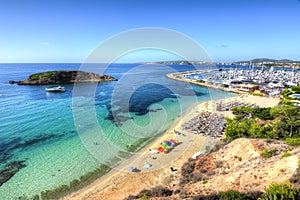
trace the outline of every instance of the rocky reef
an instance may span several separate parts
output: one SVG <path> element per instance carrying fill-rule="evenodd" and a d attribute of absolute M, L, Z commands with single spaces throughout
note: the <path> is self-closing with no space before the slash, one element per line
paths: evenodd
<path fill-rule="evenodd" d="M 15 81 L 11 80 L 8 82 L 12 84 L 16 83 L 19 85 L 39 85 L 58 84 L 65 84 L 78 83 L 99 82 L 115 81 L 116 80 L 115 78 L 108 75 L 97 74 L 92 72 L 87 72 L 76 70 L 67 71 L 63 70 L 64 71 L 51 71 L 34 74 L 30 75 L 27 80 Z"/>
<path fill-rule="evenodd" d="M 5 165 L 3 169 L 1 170 L 0 171 L 0 186 L 6 182 L 11 178 L 20 170 L 27 166 L 23 163 L 26 161 L 14 161 Z"/>

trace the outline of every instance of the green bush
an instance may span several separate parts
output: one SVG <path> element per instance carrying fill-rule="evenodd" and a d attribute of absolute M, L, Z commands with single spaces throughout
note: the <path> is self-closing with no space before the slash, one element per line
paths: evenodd
<path fill-rule="evenodd" d="M 285 140 L 288 145 L 295 146 L 300 146 L 300 138 L 286 138 L 286 140 Z"/>
<path fill-rule="evenodd" d="M 292 91 L 299 93 L 300 93 L 300 86 L 293 86 L 295 87 L 291 87 Z"/>
<path fill-rule="evenodd" d="M 266 159 L 273 157 L 275 154 L 275 150 L 273 150 L 263 149 L 263 150 L 261 154 L 262 157 Z"/>
<path fill-rule="evenodd" d="M 141 200 L 147 200 L 148 198 L 148 197 L 145 193 L 141 198 Z"/>
<path fill-rule="evenodd" d="M 281 156 L 281 158 L 287 157 L 293 155 L 289 152 L 284 152 Z"/>
<path fill-rule="evenodd" d="M 270 114 L 271 108 L 269 107 L 267 108 L 254 108 L 252 109 L 253 113 L 252 112 L 253 116 L 254 117 L 255 117 L 259 118 L 263 120 L 273 120 L 274 118 L 271 114 L 271 112 Z"/>
<path fill-rule="evenodd" d="M 292 151 L 293 149 L 293 147 L 288 147 L 288 151 Z"/>
<path fill-rule="evenodd" d="M 294 200 L 298 199 L 299 196 L 298 191 L 293 189 L 291 184 L 289 183 L 287 183 L 281 184 L 274 183 L 265 189 L 265 193 L 263 194 L 262 198 L 258 198 L 261 200 Z"/>
<path fill-rule="evenodd" d="M 220 197 L 220 200 L 244 200 L 248 199 L 247 195 L 244 193 L 239 192 L 234 190 L 227 190 L 229 191 L 221 192 L 219 193 Z"/>

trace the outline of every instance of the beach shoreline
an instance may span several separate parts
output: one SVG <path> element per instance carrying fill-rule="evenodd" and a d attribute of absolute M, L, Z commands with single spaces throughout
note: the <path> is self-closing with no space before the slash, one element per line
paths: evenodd
<path fill-rule="evenodd" d="M 239 96 L 223 99 L 213 100 L 202 102 L 197 105 L 190 108 L 188 112 L 175 121 L 169 130 L 159 136 L 143 148 L 135 155 L 115 169 L 106 174 L 87 186 L 63 198 L 64 200 L 69 199 L 75 200 L 92 199 L 110 199 L 112 195 L 116 199 L 123 199 L 130 195 L 136 194 L 143 189 L 148 189 L 154 186 L 162 184 L 171 187 L 177 184 L 181 166 L 196 152 L 205 152 L 208 145 L 211 149 L 219 139 L 197 135 L 189 132 L 185 132 L 181 129 L 183 124 L 199 114 L 199 112 L 211 112 L 226 117 L 233 118 L 231 111 L 215 111 L 215 103 L 225 103 L 237 101 L 242 102 L 246 102 L 250 104 L 256 103 L 259 107 L 272 107 L 277 105 L 281 99 L 277 98 L 270 98 L 257 96 L 253 96 L 241 91 L 234 91 L 240 95 Z M 168 140 L 171 138 L 179 141 L 183 143 L 175 147 L 174 150 L 169 153 L 155 155 L 158 158 L 154 160 L 150 157 L 149 149 L 156 149 L 162 141 Z M 168 73 L 167 77 L 172 79 L 191 83 L 206 87 L 211 87 L 211 85 L 175 78 Z M 130 166 L 140 169 L 140 172 L 130 172 L 126 169 Z M 153 167 L 149 169 L 144 169 L 143 164 L 152 162 Z M 174 134 L 174 130 L 180 130 L 180 132 L 185 134 L 178 135 Z M 166 181 L 171 174 L 174 179 L 166 183 Z M 228 92 L 225 88 L 215 87 L 212 88 L 224 90 Z M 170 171 L 171 167 L 177 170 L 174 172 Z"/>
<path fill-rule="evenodd" d="M 140 166 L 138 166 L 145 159 L 149 161 L 149 156 L 151 156 L 148 149 L 153 149 L 156 147 L 160 146 L 161 141 L 167 140 L 171 138 L 177 139 L 178 140 L 183 138 L 182 134 L 179 138 L 172 132 L 175 130 L 179 130 L 183 123 L 195 116 L 197 113 L 197 108 L 204 107 L 207 102 L 203 102 L 195 106 L 183 116 L 176 120 L 170 128 L 165 132 L 156 138 L 139 151 L 136 155 L 132 156 L 129 160 L 119 166 L 115 169 L 113 169 L 109 172 L 98 179 L 92 183 L 77 191 L 61 199 L 94 199 L 90 196 L 93 194 L 99 194 L 109 188 L 114 187 L 114 184 L 128 178 L 127 176 L 137 178 L 137 176 L 143 176 L 151 174 L 156 174 L 160 169 L 156 169 L 154 168 L 147 171 Z M 129 166 L 137 166 L 142 172 L 137 173 L 126 171 Z M 200 139 L 200 143 L 208 140 L 209 143 L 213 142 L 210 139 L 203 136 L 198 136 Z M 156 160 L 150 160 L 154 167 L 159 164 L 160 160 L 159 158 Z M 158 155 L 153 155 L 158 157 L 159 155 L 169 157 L 170 162 L 170 154 L 163 154 L 161 153 Z M 175 167 L 181 167 L 181 163 L 177 164 L 173 163 Z M 168 169 L 169 171 L 169 166 L 165 166 L 161 169 Z M 190 139 L 190 136 L 184 136 L 186 139 Z M 187 158 L 192 156 L 190 154 Z M 187 140 L 184 145 L 186 146 Z M 183 142 L 182 140 L 179 142 Z M 193 134 L 190 135 L 194 136 Z M 182 150 L 185 151 L 185 149 Z"/>
<path fill-rule="evenodd" d="M 179 72 L 167 74 L 166 75 L 167 78 L 178 81 L 181 81 L 205 87 L 216 89 L 224 91 L 229 92 L 240 94 L 248 94 L 248 92 L 246 92 L 232 88 L 228 88 L 222 87 L 218 85 L 214 84 L 210 84 L 203 82 L 199 82 L 196 80 L 194 80 L 182 77 L 182 76 L 179 77 L 178 75 L 180 75 L 195 73 L 199 73 L 197 74 L 212 72 L 212 71 L 216 71 L 218 69 L 211 69 L 209 70 L 199 70 L 183 72 Z"/>

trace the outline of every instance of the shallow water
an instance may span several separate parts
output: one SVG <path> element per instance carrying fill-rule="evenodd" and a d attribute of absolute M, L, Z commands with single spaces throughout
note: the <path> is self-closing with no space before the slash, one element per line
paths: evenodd
<path fill-rule="evenodd" d="M 19 197 L 31 197 L 44 191 L 52 190 L 62 185 L 70 185 L 70 182 L 81 177 L 105 164 L 114 167 L 128 157 L 131 153 L 149 142 L 166 130 L 194 104 L 203 101 L 234 96 L 234 94 L 187 84 L 165 78 L 165 74 L 174 71 L 184 71 L 194 69 L 189 65 L 173 65 L 174 68 L 150 65 L 146 67 L 137 68 L 138 64 L 115 64 L 110 66 L 106 73 L 120 79 L 118 81 L 94 84 L 65 85 L 67 91 L 63 93 L 45 93 L 46 86 L 21 86 L 8 84 L 8 80 L 23 80 L 33 73 L 54 70 L 71 70 L 80 68 L 80 64 L 0 64 L 0 107 L 1 111 L 0 124 L 0 157 L 1 163 L 0 170 L 4 170 L 12 161 L 24 161 L 25 167 L 12 171 L 14 175 L 0 186 L 0 199 L 15 199 Z M 75 91 L 83 92 L 75 95 Z"/>

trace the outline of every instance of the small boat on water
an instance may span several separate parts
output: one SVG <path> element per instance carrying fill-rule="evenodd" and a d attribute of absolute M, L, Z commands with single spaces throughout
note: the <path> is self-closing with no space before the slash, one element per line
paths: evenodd
<path fill-rule="evenodd" d="M 48 92 L 65 92 L 65 88 L 61 86 L 57 86 L 57 87 L 48 88 L 44 89 Z"/>

